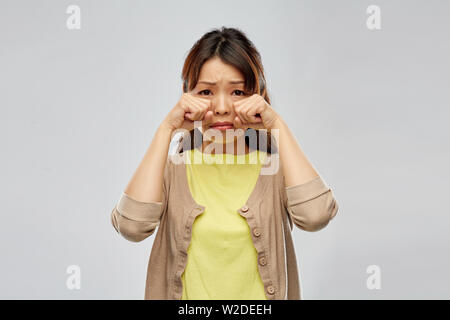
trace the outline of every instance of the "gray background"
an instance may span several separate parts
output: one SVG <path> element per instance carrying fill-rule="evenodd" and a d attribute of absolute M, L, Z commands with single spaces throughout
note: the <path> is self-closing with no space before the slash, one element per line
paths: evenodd
<path fill-rule="evenodd" d="M 288 124 L 305 152 L 326 182 L 332 187 L 340 205 L 340 212 L 326 228 L 314 233 L 294 229 L 294 236 L 304 299 L 339 299 L 450 298 L 449 219 L 448 201 L 449 181 L 449 82 L 450 78 L 449 1 L 134 1 L 0 1 L 0 41 L 1 171 L 0 299 L 143 299 L 147 264 L 154 236 L 139 243 L 132 243 L 117 235 L 111 224 L 110 213 L 150 143 L 156 128 L 181 96 L 181 68 L 188 51 L 196 40 L 212 28 L 224 26 L 241 28 L 255 44 L 262 55 L 272 105 Z M 381 7 L 381 30 L 371 31 L 366 26 L 366 9 L 371 3 Z M 68 30 L 66 9 L 71 3 L 81 7 L 81 30 Z M 73 264 L 81 267 L 81 290 L 68 290 L 66 268 Z M 381 269 L 381 290 L 368 290 L 366 267 L 377 264 Z"/>

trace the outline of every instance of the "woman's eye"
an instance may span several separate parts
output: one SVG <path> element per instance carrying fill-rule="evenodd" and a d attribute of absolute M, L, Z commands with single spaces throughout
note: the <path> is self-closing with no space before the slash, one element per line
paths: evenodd
<path fill-rule="evenodd" d="M 199 94 L 202 94 L 202 92 L 209 92 L 211 91 L 206 89 L 201 91 L 200 90 Z"/>
<path fill-rule="evenodd" d="M 210 92 L 211 94 L 211 91 L 207 89 L 204 90 L 200 91 L 199 90 L 198 94 L 203 95 L 209 95 Z M 241 96 L 245 95 L 245 92 L 241 90 L 235 90 L 233 91 L 236 95 Z"/>
<path fill-rule="evenodd" d="M 237 95 L 245 95 L 245 92 L 244 92 L 240 90 L 234 90 L 234 92 L 238 92 L 242 93 Z"/>

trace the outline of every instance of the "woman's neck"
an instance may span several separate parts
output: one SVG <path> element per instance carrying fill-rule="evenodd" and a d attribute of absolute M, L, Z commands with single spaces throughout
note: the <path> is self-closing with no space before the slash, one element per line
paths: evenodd
<path fill-rule="evenodd" d="M 245 136 L 237 137 L 233 142 L 225 143 L 216 143 L 212 141 L 206 141 L 205 139 L 200 147 L 202 153 L 206 153 L 208 154 L 215 155 L 217 150 L 217 154 L 228 153 L 232 153 L 235 155 L 244 154 L 248 154 L 250 150 L 249 150 L 248 146 L 245 142 Z M 244 145 L 244 151 L 238 150 L 238 146 Z M 232 149 L 229 151 L 226 149 L 228 148 Z M 205 151 L 207 147 L 208 151 Z"/>

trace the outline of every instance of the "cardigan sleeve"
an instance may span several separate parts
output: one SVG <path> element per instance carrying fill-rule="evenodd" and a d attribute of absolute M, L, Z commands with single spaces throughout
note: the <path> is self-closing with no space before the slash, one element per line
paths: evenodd
<path fill-rule="evenodd" d="M 162 198 L 162 202 L 144 202 L 138 201 L 132 198 L 124 192 L 122 194 L 118 202 L 111 212 L 111 222 L 116 232 L 126 239 L 133 242 L 139 242 L 145 239 L 154 233 L 156 228 L 159 224 L 162 216 L 167 209 L 167 204 L 169 184 L 169 167 L 171 162 L 167 161 L 165 166 L 164 173 Z"/>
<path fill-rule="evenodd" d="M 284 205 L 288 213 L 290 218 L 297 227 L 306 231 L 317 231 L 325 227 L 336 215 L 339 207 L 332 190 L 319 175 L 312 180 L 302 184 L 286 187 L 284 187 Z"/>

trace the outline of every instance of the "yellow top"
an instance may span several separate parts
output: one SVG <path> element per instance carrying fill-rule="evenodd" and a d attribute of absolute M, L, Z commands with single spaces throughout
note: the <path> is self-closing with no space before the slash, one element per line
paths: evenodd
<path fill-rule="evenodd" d="M 259 274 L 257 262 L 257 252 L 254 246 L 248 225 L 245 218 L 241 216 L 237 210 L 245 204 L 254 188 L 258 179 L 261 166 L 266 156 L 265 151 L 253 150 L 249 154 L 231 155 L 218 155 L 204 154 L 198 148 L 188 151 L 192 163 L 186 163 L 186 170 L 190 191 L 195 201 L 199 204 L 205 206 L 204 212 L 195 219 L 192 228 L 192 236 L 188 251 L 187 265 L 182 275 L 183 291 L 181 300 L 194 300 L 241 299 L 256 300 L 267 299 L 265 295 L 264 286 Z M 227 158 L 232 159 L 234 164 L 227 164 Z M 214 158 L 218 162 L 222 159 L 222 163 L 210 163 Z M 193 162 L 197 159 L 201 160 L 203 155 L 203 163 Z"/>

